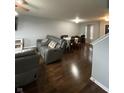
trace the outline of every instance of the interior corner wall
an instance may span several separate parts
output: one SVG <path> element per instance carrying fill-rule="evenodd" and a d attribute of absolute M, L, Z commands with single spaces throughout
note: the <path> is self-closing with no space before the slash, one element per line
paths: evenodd
<path fill-rule="evenodd" d="M 109 24 L 109 22 L 103 21 L 88 21 L 90 22 L 85 22 L 80 24 L 80 33 L 81 35 L 85 33 L 85 26 L 89 24 L 93 24 L 94 26 L 94 36 L 93 41 L 99 38 L 100 37 L 105 35 L 105 25 Z"/>
<path fill-rule="evenodd" d="M 46 35 L 51 35 L 59 37 L 62 35 L 65 35 L 66 34 L 70 36 L 77 35 L 79 35 L 80 31 L 78 30 L 80 29 L 78 24 L 73 23 L 65 21 L 57 20 L 50 19 L 46 19 L 38 17 L 31 16 L 25 15 L 27 16 L 23 15 L 19 15 L 18 22 L 18 29 L 19 30 L 15 31 L 15 39 L 22 38 L 24 38 L 24 47 L 27 47 L 36 46 L 36 40 L 38 39 L 42 39 L 46 37 Z"/>

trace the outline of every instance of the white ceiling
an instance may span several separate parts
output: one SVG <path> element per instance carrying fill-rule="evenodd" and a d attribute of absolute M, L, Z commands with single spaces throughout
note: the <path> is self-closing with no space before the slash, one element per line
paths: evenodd
<path fill-rule="evenodd" d="M 105 16 L 107 13 L 108 15 L 109 9 L 107 7 L 107 1 L 109 0 L 27 0 L 28 3 L 29 1 L 29 5 L 24 6 L 28 8 L 31 10 L 27 12 L 21 9 L 17 9 L 15 10 L 21 14 L 27 14 L 37 16 L 48 18 L 61 19 L 65 20 L 69 20 L 75 18 L 77 16 L 78 16 L 83 19 L 94 19 Z"/>

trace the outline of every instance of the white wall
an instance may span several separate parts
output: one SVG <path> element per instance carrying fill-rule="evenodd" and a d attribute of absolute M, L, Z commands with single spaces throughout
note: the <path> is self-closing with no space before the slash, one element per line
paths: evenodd
<path fill-rule="evenodd" d="M 93 81 L 98 82 L 96 83 L 103 86 L 101 87 L 107 90 L 109 89 L 109 35 L 105 35 L 105 36 L 100 38 L 100 39 L 97 40 L 92 43 L 93 45 L 93 49 L 92 64 L 92 78 L 96 79 Z"/>
<path fill-rule="evenodd" d="M 25 47 L 36 46 L 36 41 L 38 38 L 42 38 L 41 39 L 46 37 L 46 35 L 53 35 L 59 37 L 64 34 L 66 34 L 70 36 L 75 35 L 79 35 L 80 31 L 79 30 L 79 25 L 74 23 L 58 20 L 46 19 L 45 19 L 38 17 L 31 16 L 19 15 L 18 24 L 18 29 L 15 33 L 15 38 L 24 38 L 24 45 Z"/>

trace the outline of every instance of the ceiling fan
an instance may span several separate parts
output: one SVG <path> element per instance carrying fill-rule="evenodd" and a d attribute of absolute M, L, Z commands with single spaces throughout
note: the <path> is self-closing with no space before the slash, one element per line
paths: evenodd
<path fill-rule="evenodd" d="M 16 8 L 20 8 L 26 11 L 29 11 L 29 9 L 24 6 L 28 5 L 28 2 L 25 0 L 15 0 L 15 6 Z"/>

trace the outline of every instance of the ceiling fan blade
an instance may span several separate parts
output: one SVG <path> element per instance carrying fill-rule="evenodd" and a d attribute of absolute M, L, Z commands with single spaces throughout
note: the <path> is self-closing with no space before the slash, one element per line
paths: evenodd
<path fill-rule="evenodd" d="M 18 7 L 26 11 L 28 11 L 30 10 L 22 5 L 24 4 L 20 4 L 16 3 L 15 5 L 17 9 Z"/>

